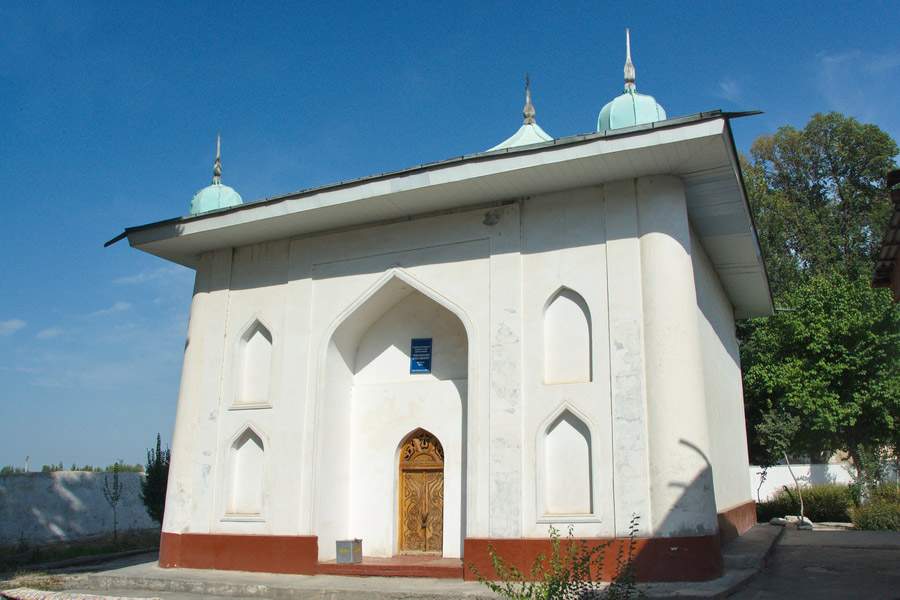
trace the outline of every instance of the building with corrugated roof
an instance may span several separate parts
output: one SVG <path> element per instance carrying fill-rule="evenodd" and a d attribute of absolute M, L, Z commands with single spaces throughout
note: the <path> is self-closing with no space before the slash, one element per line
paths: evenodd
<path fill-rule="evenodd" d="M 650 580 L 703 580 L 722 574 L 721 544 L 754 524 L 735 319 L 773 314 L 773 305 L 729 124 L 736 115 L 715 111 L 669 119 L 652 97 L 636 95 L 629 49 L 625 92 L 601 110 L 599 131 L 554 139 L 538 127 L 528 85 L 522 129 L 490 151 L 241 204 L 237 193 L 222 205 L 202 203 L 190 215 L 125 230 L 130 246 L 197 271 L 176 418 L 160 565 L 296 573 L 424 573 L 403 567 L 411 554 L 438 574 L 473 577 L 462 562 L 488 573 L 490 543 L 528 570 L 536 553 L 548 550 L 550 526 L 599 542 L 627 539 L 633 516 L 639 516 L 638 577 Z M 336 565 L 337 541 L 362 539 L 363 565 Z"/>

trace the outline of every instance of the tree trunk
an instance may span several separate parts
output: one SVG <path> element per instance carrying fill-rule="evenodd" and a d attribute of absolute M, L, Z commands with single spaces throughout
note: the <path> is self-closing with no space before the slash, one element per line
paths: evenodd
<path fill-rule="evenodd" d="M 864 472 L 864 470 L 857 444 L 849 444 L 847 451 L 849 456 L 853 464 L 858 480 L 862 480 Z"/>
<path fill-rule="evenodd" d="M 787 453 L 785 451 L 784 457 L 789 470 L 791 476 L 795 483 L 796 488 L 798 493 L 800 504 L 800 516 L 801 526 L 805 521 L 805 516 L 804 503 L 800 486 L 798 481 L 793 472 Z"/>

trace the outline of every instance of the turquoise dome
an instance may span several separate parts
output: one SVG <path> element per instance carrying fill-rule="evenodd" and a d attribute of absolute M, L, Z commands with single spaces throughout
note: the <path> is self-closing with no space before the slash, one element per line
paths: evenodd
<path fill-rule="evenodd" d="M 599 113 L 597 125 L 597 131 L 610 130 L 655 122 L 667 119 L 663 108 L 652 96 L 638 93 L 633 90 L 626 89 L 624 93 L 605 105 Z"/>
<path fill-rule="evenodd" d="M 222 170 L 221 166 L 220 145 L 221 138 L 220 134 L 217 138 L 217 154 L 213 169 L 214 176 L 212 184 L 197 192 L 193 197 L 190 206 L 190 215 L 198 214 L 242 204 L 242 198 L 234 189 L 221 183 L 221 176 Z"/>
<path fill-rule="evenodd" d="M 512 136 L 500 144 L 491 148 L 486 151 L 491 151 L 541 143 L 554 139 L 546 133 L 536 122 L 535 118 L 535 110 L 531 101 L 530 88 L 530 79 L 526 74 L 526 102 L 523 111 L 524 122 L 518 131 Z"/>
<path fill-rule="evenodd" d="M 626 28 L 626 60 L 624 70 L 625 87 L 624 93 L 605 105 L 599 113 L 597 124 L 597 132 L 651 123 L 667 119 L 664 110 L 652 96 L 637 93 L 635 83 L 635 70 L 631 59 L 630 46 L 630 31 Z"/>
<path fill-rule="evenodd" d="M 242 197 L 232 188 L 223 184 L 219 181 L 214 181 L 212 184 L 197 192 L 192 198 L 190 206 L 190 214 L 196 214 L 237 205 L 242 204 Z"/>

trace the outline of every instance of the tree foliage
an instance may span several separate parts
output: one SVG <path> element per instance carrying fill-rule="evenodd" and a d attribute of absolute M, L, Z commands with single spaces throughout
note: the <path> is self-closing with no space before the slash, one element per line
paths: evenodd
<path fill-rule="evenodd" d="M 170 455 L 170 451 L 167 447 L 164 452 L 161 447 L 161 437 L 158 433 L 155 451 L 149 448 L 147 455 L 146 477 L 141 484 L 141 499 L 150 517 L 161 525 L 164 513 L 167 488 Z"/>
<path fill-rule="evenodd" d="M 777 465 L 784 455 L 791 451 L 795 436 L 799 430 L 801 421 L 799 417 L 784 411 L 773 408 L 762 414 L 760 420 L 755 426 L 755 440 L 758 450 L 755 454 L 756 461 L 761 468 L 767 469 Z"/>
<path fill-rule="evenodd" d="M 875 125 L 861 123 L 834 112 L 827 114 L 815 114 L 803 130 L 782 126 L 775 135 L 760 135 L 751 146 L 750 159 L 745 159 L 745 179 L 775 295 L 779 295 L 801 281 L 804 275 L 837 272 L 852 280 L 862 277 L 871 277 L 873 259 L 881 242 L 891 208 L 885 188 L 887 171 L 896 166 L 893 158 L 898 152 L 898 146 L 888 135 Z"/>
<path fill-rule="evenodd" d="M 772 460 L 764 432 L 781 418 L 800 419 L 800 429 L 791 437 L 788 451 L 816 456 L 844 449 L 859 468 L 862 448 L 895 442 L 900 421 L 900 310 L 883 290 L 872 290 L 869 283 L 891 207 L 885 185 L 885 173 L 895 166 L 896 143 L 880 129 L 834 113 L 814 115 L 803 131 L 784 126 L 776 134 L 760 136 L 752 145 L 750 157 L 744 157 L 745 182 L 777 305 L 785 309 L 771 318 L 749 320 L 739 327 L 751 458 L 760 461 Z"/>

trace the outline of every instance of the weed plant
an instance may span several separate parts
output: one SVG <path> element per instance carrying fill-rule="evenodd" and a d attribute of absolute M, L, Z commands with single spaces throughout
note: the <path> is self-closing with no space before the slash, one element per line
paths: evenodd
<path fill-rule="evenodd" d="M 500 581 L 491 581 L 470 562 L 469 567 L 481 583 L 500 596 L 509 600 L 586 600 L 594 598 L 605 598 L 611 600 L 630 600 L 634 598 L 645 598 L 644 592 L 636 587 L 637 575 L 634 560 L 639 517 L 634 516 L 630 522 L 628 543 L 620 545 L 616 557 L 615 575 L 604 591 L 602 583 L 594 578 L 594 574 L 600 574 L 610 542 L 598 545 L 589 544 L 586 540 L 574 540 L 573 525 L 569 526 L 567 536 L 563 542 L 558 530 L 551 525 L 549 529 L 552 549 L 549 558 L 541 553 L 535 559 L 528 577 L 519 569 L 497 554 L 492 545 L 487 546 L 493 569 Z"/>

